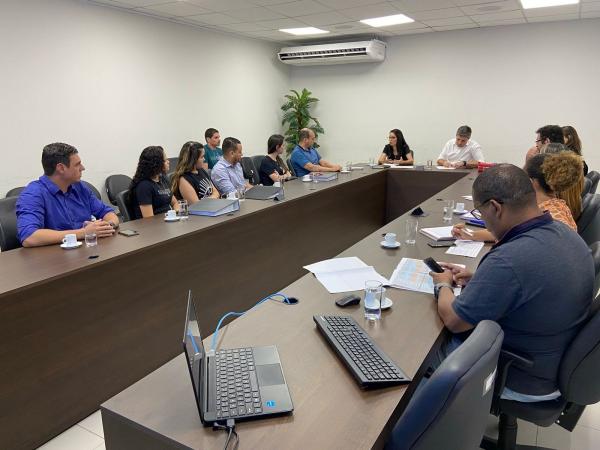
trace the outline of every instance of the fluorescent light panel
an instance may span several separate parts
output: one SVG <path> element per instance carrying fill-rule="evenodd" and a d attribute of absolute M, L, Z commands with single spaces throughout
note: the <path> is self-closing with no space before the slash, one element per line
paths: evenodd
<path fill-rule="evenodd" d="M 312 27 L 305 27 L 301 28 L 279 29 L 279 31 L 295 35 L 303 35 L 324 34 L 329 33 L 329 31 L 316 28 Z"/>
<path fill-rule="evenodd" d="M 529 9 L 549 7 L 578 4 L 580 0 L 521 0 L 522 5 L 524 9 Z"/>
<path fill-rule="evenodd" d="M 414 22 L 414 19 L 410 18 L 403 14 L 396 14 L 398 15 L 385 16 L 383 17 L 360 20 L 361 23 L 364 23 L 373 27 L 383 27 Z"/>

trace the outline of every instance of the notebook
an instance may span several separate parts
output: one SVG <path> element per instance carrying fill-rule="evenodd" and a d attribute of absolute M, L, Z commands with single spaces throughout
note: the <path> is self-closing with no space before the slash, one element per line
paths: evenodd
<path fill-rule="evenodd" d="M 245 199 L 261 200 L 265 200 L 272 199 L 280 193 L 281 189 L 280 187 L 268 186 L 255 186 L 245 192 Z"/>
<path fill-rule="evenodd" d="M 214 217 L 233 212 L 239 210 L 239 200 L 235 199 L 224 199 L 204 198 L 199 201 L 189 206 L 189 214 Z"/>
<path fill-rule="evenodd" d="M 455 240 L 451 233 L 453 226 L 448 226 L 444 227 L 421 228 L 419 231 L 426 236 L 436 241 L 446 241 Z"/>

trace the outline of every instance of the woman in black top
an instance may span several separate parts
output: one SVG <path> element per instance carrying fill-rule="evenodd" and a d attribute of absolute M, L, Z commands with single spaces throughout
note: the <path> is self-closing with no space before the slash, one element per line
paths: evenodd
<path fill-rule="evenodd" d="M 219 193 L 211 181 L 210 177 L 204 168 L 205 158 L 205 151 L 201 143 L 193 141 L 189 141 L 184 144 L 181 149 L 177 166 L 172 177 L 171 188 L 176 198 L 186 200 L 190 205 L 197 202 L 204 197 L 219 198 Z"/>
<path fill-rule="evenodd" d="M 577 132 L 574 127 L 570 126 L 563 126 L 562 128 L 564 140 L 566 147 L 580 156 L 582 156 L 582 144 Z M 588 172 L 588 167 L 585 161 L 583 161 L 583 171 L 584 177 Z"/>
<path fill-rule="evenodd" d="M 172 208 L 176 210 L 178 209 L 177 201 L 171 192 L 166 175 L 169 168 L 169 162 L 162 147 L 158 146 L 151 146 L 144 149 L 141 153 L 136 171 L 129 189 L 129 198 L 134 210 L 135 219 L 145 218 L 164 213 Z"/>
<path fill-rule="evenodd" d="M 383 151 L 378 160 L 378 164 L 384 164 L 384 163 L 400 165 L 412 165 L 414 162 L 413 157 L 413 153 L 406 142 L 402 133 L 399 129 L 392 129 L 389 134 L 389 143 L 384 147 Z"/>
<path fill-rule="evenodd" d="M 291 174 L 280 156 L 284 150 L 283 144 L 284 142 L 284 136 L 276 134 L 271 136 L 268 140 L 268 154 L 262 161 L 259 170 L 260 181 L 263 186 L 271 186 L 276 182 L 283 181 L 290 178 Z"/>

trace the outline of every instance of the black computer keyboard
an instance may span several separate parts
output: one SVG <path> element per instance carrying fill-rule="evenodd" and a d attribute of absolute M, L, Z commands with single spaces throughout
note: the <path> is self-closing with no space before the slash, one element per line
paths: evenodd
<path fill-rule="evenodd" d="M 216 409 L 217 419 L 224 419 L 232 417 L 247 416 L 262 414 L 262 404 L 257 381 L 252 349 L 248 348 L 221 350 L 215 353 L 216 369 Z"/>
<path fill-rule="evenodd" d="M 315 315 L 313 318 L 318 328 L 344 362 L 358 382 L 361 387 L 366 388 L 379 387 L 407 383 L 411 381 L 393 361 L 388 357 L 373 342 L 370 337 L 351 316 L 331 316 Z"/>

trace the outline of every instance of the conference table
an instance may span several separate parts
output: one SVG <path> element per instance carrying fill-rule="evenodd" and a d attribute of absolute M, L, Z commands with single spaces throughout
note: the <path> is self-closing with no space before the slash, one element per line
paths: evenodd
<path fill-rule="evenodd" d="M 227 347 L 277 344 L 295 407 L 294 415 L 239 425 L 245 443 L 262 448 L 302 446 L 363 448 L 380 444 L 401 411 L 406 386 L 361 392 L 313 327 L 312 314 L 338 313 L 328 292 L 301 266 L 336 256 L 358 256 L 387 277 L 403 255 L 417 258 L 430 255 L 446 261 L 459 260 L 429 247 L 420 236 L 415 246 L 403 246 L 398 250 L 383 250 L 379 245 L 382 232 L 393 231 L 403 236 L 405 214 L 420 204 L 429 215 L 420 220 L 420 226 L 441 225 L 441 199 L 457 199 L 469 193 L 476 172 L 457 170 L 372 169 L 368 167 L 340 175 L 336 181 L 313 184 L 296 180 L 286 183 L 284 202 L 244 200 L 238 212 L 214 218 L 192 216 L 185 222 L 165 223 L 162 216 L 125 223 L 121 227 L 138 231 L 138 237 L 117 236 L 99 240 L 99 257 L 94 259 L 86 247 L 66 252 L 57 246 L 15 250 L 0 254 L 0 353 L 3 363 L 0 369 L 0 448 L 35 448 L 92 413 L 104 402 L 103 413 L 107 448 L 127 448 L 112 443 L 112 433 L 127 435 L 125 423 L 138 423 L 153 436 L 166 435 L 169 443 L 186 442 L 181 448 L 212 448 L 223 444 L 223 435 L 201 428 L 180 348 L 188 289 L 194 293 L 201 328 L 208 336 L 223 313 L 248 309 L 264 296 L 280 290 L 301 300 L 295 307 L 268 302 L 227 326 L 219 339 Z M 443 329 L 429 295 L 389 289 L 388 296 L 395 304 L 376 327 L 366 329 L 375 340 L 410 376 L 414 377 Z M 132 408 L 130 401 L 134 394 L 157 385 L 164 386 Z M 167 422 L 181 413 L 189 421 L 163 429 L 153 420 Z M 161 414 L 166 405 L 179 405 L 175 416 Z M 460 261 L 473 269 L 479 258 Z M 359 319 L 363 313 L 358 309 L 346 311 Z"/>

